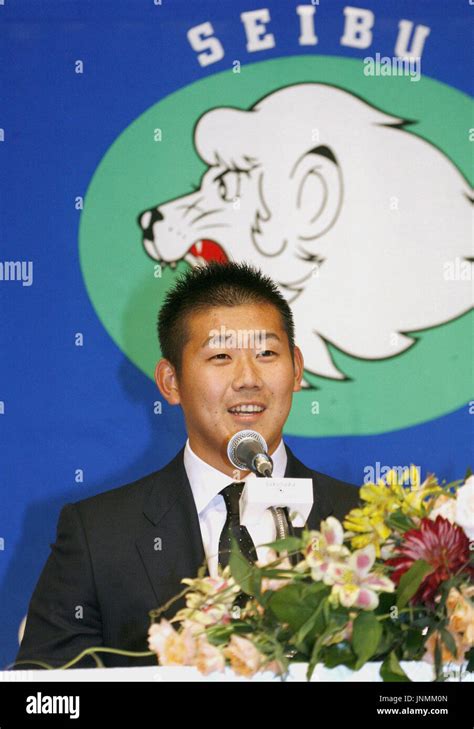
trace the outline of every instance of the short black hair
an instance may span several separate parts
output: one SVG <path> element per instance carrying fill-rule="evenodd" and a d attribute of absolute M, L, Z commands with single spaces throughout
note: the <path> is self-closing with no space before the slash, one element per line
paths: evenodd
<path fill-rule="evenodd" d="M 158 315 L 157 330 L 162 356 L 172 364 L 179 376 L 181 371 L 183 350 L 189 338 L 187 323 L 189 315 L 209 308 L 225 306 L 229 307 L 257 303 L 267 303 L 274 306 L 279 311 L 283 327 L 287 335 L 291 355 L 294 362 L 294 322 L 292 312 L 287 302 L 272 279 L 250 264 L 245 263 L 212 261 L 205 265 L 199 265 L 179 276 L 173 288 L 168 291 Z"/>

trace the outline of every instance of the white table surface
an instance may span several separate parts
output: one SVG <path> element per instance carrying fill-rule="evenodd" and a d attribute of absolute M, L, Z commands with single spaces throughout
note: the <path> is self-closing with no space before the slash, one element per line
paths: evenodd
<path fill-rule="evenodd" d="M 224 673 L 218 672 L 205 676 L 192 667 L 170 667 L 139 666 L 128 668 L 101 668 L 54 670 L 20 670 L 0 672 L 0 682 L 28 681 L 50 682 L 67 681 L 146 682 L 217 682 L 254 681 L 267 682 L 281 680 L 268 673 L 258 673 L 250 679 L 235 675 L 228 667 Z M 356 672 L 342 666 L 330 670 L 318 664 L 311 681 L 352 682 L 382 682 L 379 672 L 380 663 L 369 663 Z M 433 666 L 423 662 L 401 662 L 402 668 L 411 680 L 425 682 L 434 681 Z M 449 681 L 473 682 L 474 674 L 452 664 L 446 669 L 451 672 L 448 677 Z M 305 681 L 306 664 L 292 664 L 287 682 L 300 682 Z"/>

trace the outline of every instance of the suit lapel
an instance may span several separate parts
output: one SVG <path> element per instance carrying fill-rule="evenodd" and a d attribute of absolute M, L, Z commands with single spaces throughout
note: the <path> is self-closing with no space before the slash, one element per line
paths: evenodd
<path fill-rule="evenodd" d="M 184 577 L 194 577 L 205 562 L 205 555 L 196 507 L 184 466 L 183 448 L 168 465 L 156 474 L 145 496 L 143 510 L 146 523 L 135 544 L 139 552 L 158 604 L 162 604 L 164 595 L 175 595 L 186 587 L 180 583 Z"/>

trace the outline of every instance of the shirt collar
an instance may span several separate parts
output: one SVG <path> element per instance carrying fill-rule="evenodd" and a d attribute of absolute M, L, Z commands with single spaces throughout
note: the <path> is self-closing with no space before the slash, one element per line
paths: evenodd
<path fill-rule="evenodd" d="M 198 514 L 202 512 L 216 495 L 232 481 L 231 477 L 210 465 L 194 453 L 190 446 L 188 437 L 184 451 L 184 464 L 195 502 Z M 276 478 L 283 477 L 285 473 L 287 461 L 287 455 L 283 440 L 282 438 L 279 444 L 271 457 L 274 465 L 273 470 L 273 476 Z M 251 473 L 244 480 L 256 478 L 255 474 Z"/>

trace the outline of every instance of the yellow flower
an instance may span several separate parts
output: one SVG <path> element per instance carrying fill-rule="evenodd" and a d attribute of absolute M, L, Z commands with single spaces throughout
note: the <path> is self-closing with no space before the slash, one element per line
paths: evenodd
<path fill-rule="evenodd" d="M 380 512 L 389 513 L 398 508 L 399 502 L 397 497 L 393 492 L 388 485 L 383 482 L 379 482 L 376 484 L 372 483 L 368 483 L 361 487 L 360 492 L 360 496 L 362 500 L 367 502 L 377 508 Z"/>
<path fill-rule="evenodd" d="M 371 507 L 366 507 L 362 509 L 353 509 L 348 515 L 343 523 L 351 538 L 351 546 L 355 549 L 360 549 L 372 544 L 375 549 L 377 557 L 380 557 L 381 547 L 386 541 L 391 534 L 391 530 L 387 526 L 381 513 Z"/>
<path fill-rule="evenodd" d="M 443 493 L 443 489 L 439 486 L 434 476 L 430 475 L 421 484 L 418 469 L 412 465 L 401 473 L 395 469 L 391 469 L 384 480 L 379 480 L 376 484 L 371 482 L 363 485 L 360 490 L 360 496 L 365 505 L 361 508 L 353 509 L 347 516 L 343 523 L 351 540 L 351 546 L 357 549 L 372 544 L 376 550 L 377 557 L 381 557 L 381 549 L 392 533 L 391 529 L 386 524 L 387 519 L 393 512 L 400 511 L 413 519 L 421 518 L 426 515 L 430 507 L 430 499 Z"/>

